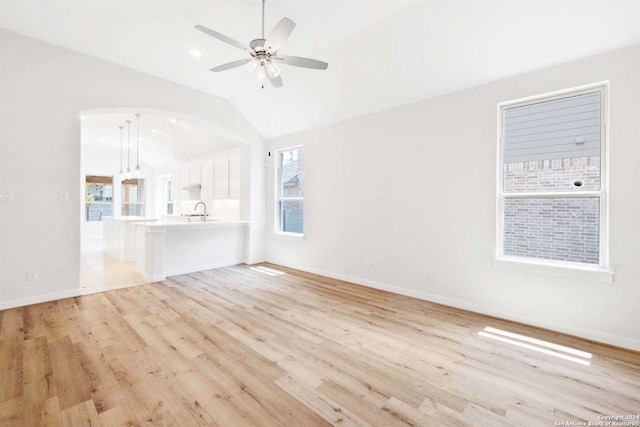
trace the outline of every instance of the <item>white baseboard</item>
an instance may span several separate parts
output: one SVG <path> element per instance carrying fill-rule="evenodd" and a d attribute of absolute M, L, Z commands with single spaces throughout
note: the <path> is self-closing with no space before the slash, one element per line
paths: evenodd
<path fill-rule="evenodd" d="M 111 289 L 105 288 L 79 288 L 25 298 L 23 298 L 0 302 L 0 310 L 4 310 L 12 308 L 21 307 L 51 301 L 108 291 Z M 166 276 L 151 276 L 143 273 L 143 277 L 150 282 L 160 282 L 164 280 L 169 276 L 192 273 L 200 271 L 231 266 L 244 263 L 245 259 L 237 259 L 239 260 L 222 263 L 212 263 L 191 268 L 175 269 L 166 273 Z"/>
<path fill-rule="evenodd" d="M 383 283 L 299 265 L 294 265 L 277 261 L 266 261 L 271 263 L 356 284 L 432 302 L 448 306 L 479 313 L 503 319 L 552 330 L 603 343 L 633 350 L 640 351 L 640 341 L 613 335 L 607 333 L 579 328 L 566 327 L 562 325 L 542 320 L 534 319 L 512 313 L 489 309 L 482 305 L 466 301 L 454 299 L 399 287 Z M 73 289 L 60 292 L 7 301 L 0 303 L 0 310 L 2 310 L 88 294 L 87 290 L 79 289 Z M 166 276 L 185 274 L 206 270 L 225 267 L 239 264 L 246 260 L 239 259 L 235 262 L 219 263 L 214 263 L 191 268 L 177 269 L 167 272 Z M 165 280 L 167 277 L 148 277 L 144 279 L 154 282 Z"/>
<path fill-rule="evenodd" d="M 607 333 L 579 328 L 567 327 L 563 325 L 543 320 L 535 319 L 508 312 L 498 310 L 488 309 L 483 305 L 470 302 L 441 296 L 395 286 L 383 283 L 309 267 L 274 261 L 267 262 L 282 266 L 328 277 L 402 295 L 461 309 L 499 318 L 559 332 L 594 341 L 640 352 L 640 341 L 613 335 Z"/>
<path fill-rule="evenodd" d="M 71 289 L 68 290 L 25 298 L 16 299 L 3 302 L 0 303 L 0 310 L 3 310 L 18 307 L 41 303 L 51 301 L 68 298 L 79 296 L 83 294 L 83 289 Z"/>

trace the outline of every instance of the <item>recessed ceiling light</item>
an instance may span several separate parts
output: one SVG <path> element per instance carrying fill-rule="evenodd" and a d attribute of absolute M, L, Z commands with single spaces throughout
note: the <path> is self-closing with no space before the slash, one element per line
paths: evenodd
<path fill-rule="evenodd" d="M 199 50 L 194 48 L 189 51 L 192 56 L 196 58 L 198 58 L 202 56 L 202 52 Z"/>
<path fill-rule="evenodd" d="M 177 124 L 177 120 L 175 119 L 170 119 L 170 122 L 175 124 L 176 122 Z"/>
<path fill-rule="evenodd" d="M 157 133 L 158 132 L 157 129 L 151 129 L 152 134 L 153 133 Z"/>

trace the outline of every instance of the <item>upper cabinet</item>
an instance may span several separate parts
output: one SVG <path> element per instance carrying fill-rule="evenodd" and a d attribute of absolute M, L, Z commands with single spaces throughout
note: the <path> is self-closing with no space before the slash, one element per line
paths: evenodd
<path fill-rule="evenodd" d="M 231 199 L 240 199 L 240 181 L 241 183 L 240 175 L 241 159 L 240 155 L 236 155 L 229 158 L 229 193 L 228 197 Z"/>
<path fill-rule="evenodd" d="M 180 200 L 181 198 L 181 189 L 182 185 L 180 181 L 180 169 L 173 169 L 170 174 L 171 197 L 173 201 Z"/>
<path fill-rule="evenodd" d="M 171 172 L 172 194 L 176 195 L 178 200 L 203 200 L 226 199 L 240 199 L 241 177 L 241 154 L 237 154 L 229 156 L 205 160 L 195 163 L 187 164 Z M 191 190 L 185 189 L 198 184 L 201 186 L 199 190 Z"/>
<path fill-rule="evenodd" d="M 196 200 L 201 198 L 199 194 L 200 190 L 194 189 L 189 190 L 189 187 L 192 186 L 201 184 L 201 163 L 195 163 L 182 166 L 171 172 L 172 192 L 173 196 L 178 200 L 186 201 L 187 200 Z"/>
<path fill-rule="evenodd" d="M 212 200 L 214 197 L 214 160 L 208 160 L 201 163 L 201 196 L 200 196 L 202 200 Z"/>
<path fill-rule="evenodd" d="M 180 200 L 189 200 L 189 192 L 186 188 L 189 184 L 189 171 L 188 166 L 183 166 L 179 168 L 179 178 L 178 183 L 179 181 L 180 195 Z"/>
<path fill-rule="evenodd" d="M 188 166 L 188 174 L 189 184 L 190 186 L 197 185 L 201 184 L 201 164 L 199 163 L 195 163 Z"/>
<path fill-rule="evenodd" d="M 223 158 L 219 158 L 214 160 L 214 199 L 225 199 L 229 197 L 229 160 L 228 156 Z"/>

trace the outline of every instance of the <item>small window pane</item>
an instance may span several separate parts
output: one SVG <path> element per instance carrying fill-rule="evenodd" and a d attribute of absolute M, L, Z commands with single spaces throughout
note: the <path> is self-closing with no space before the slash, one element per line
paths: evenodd
<path fill-rule="evenodd" d="M 165 189 L 166 193 L 166 213 L 171 216 L 174 212 L 174 204 L 173 197 L 171 189 L 172 189 L 172 184 L 171 180 L 167 180 Z"/>
<path fill-rule="evenodd" d="M 304 159 L 304 154 L 303 147 L 291 150 L 283 151 L 280 154 L 280 196 L 284 198 L 289 197 L 303 197 L 304 175 L 303 177 Z"/>
<path fill-rule="evenodd" d="M 508 193 L 570 191 L 596 191 L 600 190 L 601 114 L 601 92 L 594 92 L 507 109 L 504 113 L 504 162 L 503 166 L 504 182 L 504 191 Z"/>
<path fill-rule="evenodd" d="M 101 221 L 104 217 L 113 215 L 113 178 L 109 176 L 96 176 L 86 175 L 85 198 L 85 217 L 86 221 Z"/>
<path fill-rule="evenodd" d="M 122 182 L 121 190 L 122 198 L 121 216 L 144 216 L 145 208 L 145 190 L 144 179 L 128 179 L 123 181 Z"/>
<path fill-rule="evenodd" d="M 509 198 L 504 200 L 504 255 L 593 264 L 599 264 L 599 245 L 600 203 L 598 197 L 582 197 L 568 198 Z"/>
<path fill-rule="evenodd" d="M 280 213 L 280 230 L 284 232 L 299 233 L 303 233 L 303 201 L 280 201 L 279 209 Z"/>

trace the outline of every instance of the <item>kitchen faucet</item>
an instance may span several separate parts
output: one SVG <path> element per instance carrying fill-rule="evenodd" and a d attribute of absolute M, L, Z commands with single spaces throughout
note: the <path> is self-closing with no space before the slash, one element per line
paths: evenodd
<path fill-rule="evenodd" d="M 205 203 L 201 201 L 197 203 L 194 208 L 194 211 L 196 211 L 198 206 L 201 204 L 203 205 L 204 210 L 203 221 L 206 221 L 207 215 L 207 207 Z"/>

